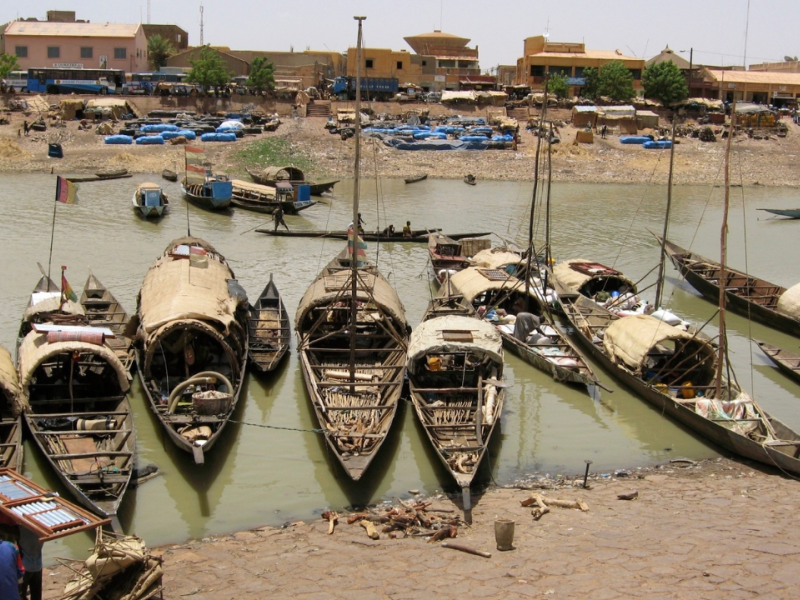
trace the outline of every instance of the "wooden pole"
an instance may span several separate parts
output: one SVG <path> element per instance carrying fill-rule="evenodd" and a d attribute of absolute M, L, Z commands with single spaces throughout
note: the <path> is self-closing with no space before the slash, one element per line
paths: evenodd
<path fill-rule="evenodd" d="M 726 265 L 727 243 L 727 227 L 730 193 L 730 153 L 735 125 L 736 107 L 736 94 L 734 89 L 734 96 L 731 114 L 731 120 L 725 154 L 724 173 L 724 201 L 723 216 L 720 234 L 720 244 L 721 250 L 719 282 L 719 329 L 718 362 L 716 377 L 716 398 L 721 399 L 723 369 L 725 360 L 727 356 L 727 345 L 725 315 L 726 301 Z"/>
<path fill-rule="evenodd" d="M 671 143 L 667 195 L 667 202 L 664 225 L 663 229 L 658 274 L 656 287 L 654 307 L 658 310 L 661 306 L 664 283 L 664 274 L 666 257 L 665 252 L 666 241 L 668 236 L 672 197 L 673 172 L 675 145 L 675 115 L 673 112 Z"/>

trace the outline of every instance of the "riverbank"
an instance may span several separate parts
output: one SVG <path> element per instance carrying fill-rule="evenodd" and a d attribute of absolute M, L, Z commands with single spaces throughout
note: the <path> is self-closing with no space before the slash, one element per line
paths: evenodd
<path fill-rule="evenodd" d="M 65 127 L 25 136 L 17 136 L 22 127 L 23 113 L 11 113 L 11 124 L 0 126 L 0 172 L 92 173 L 98 171 L 125 168 L 134 173 L 160 173 L 164 168 L 183 169 L 183 149 L 179 146 L 128 146 L 104 145 L 102 136 L 92 131 L 78 131 L 76 122 L 67 122 Z M 365 143 L 362 149 L 362 175 L 366 177 L 403 178 L 426 172 L 429 178 L 458 179 L 471 172 L 479 180 L 533 180 L 537 137 L 522 129 L 518 149 L 464 152 L 409 152 L 388 148 L 379 141 Z M 596 135 L 593 144 L 572 144 L 578 131 L 569 124 L 559 130 L 561 142 L 552 147 L 552 181 L 595 183 L 666 183 L 669 159 L 668 151 L 647 150 L 637 145 L 621 145 L 616 134 L 603 139 Z M 241 157 L 244 147 L 276 137 L 290 142 L 293 151 L 304 156 L 312 166 L 308 176 L 319 178 L 346 178 L 352 175 L 354 156 L 354 140 L 343 140 L 324 129 L 325 118 L 286 119 L 276 132 L 247 137 L 234 143 L 205 143 L 206 157 L 218 172 L 227 172 L 230 176 L 247 178 L 246 166 L 260 166 Z M 800 128 L 788 121 L 789 132 L 783 139 L 771 134 L 766 140 L 737 136 L 733 142 L 732 181 L 741 185 L 800 186 L 800 171 L 794 166 L 800 151 Z M 703 142 L 695 138 L 680 138 L 675 155 L 674 180 L 675 185 L 721 183 L 725 142 L 719 136 L 717 142 Z M 47 159 L 47 142 L 62 142 L 66 156 L 60 160 Z"/>
<path fill-rule="evenodd" d="M 767 469 L 719 458 L 699 463 L 677 461 L 658 467 L 589 478 L 589 489 L 583 489 L 579 479 L 557 482 L 546 478 L 520 482 L 520 488 L 494 488 L 475 499 L 472 527 L 459 526 L 457 537 L 449 541 L 492 554 L 490 559 L 463 553 L 417 537 L 369 539 L 363 527 L 347 523 L 343 514 L 332 536 L 325 520 L 292 523 L 280 528 L 267 527 L 161 547 L 156 552 L 164 557 L 164 597 L 221 600 L 247 598 L 290 597 L 300 600 L 359 599 L 483 598 L 493 600 L 512 598 L 587 598 L 612 600 L 618 598 L 788 599 L 795 597 L 800 581 L 796 566 L 800 551 L 800 518 L 795 508 L 800 500 L 800 483 Z M 538 521 L 519 503 L 537 492 L 548 498 L 584 501 L 589 511 L 553 508 Z M 516 520 L 514 550 L 501 553 L 495 549 L 494 522 L 497 518 Z M 65 567 L 47 569 L 44 598 L 58 598 L 70 574 Z M 433 507 L 446 515 L 459 513 L 459 507 L 446 498 L 435 498 Z M 618 499 L 636 492 L 635 500 Z"/>

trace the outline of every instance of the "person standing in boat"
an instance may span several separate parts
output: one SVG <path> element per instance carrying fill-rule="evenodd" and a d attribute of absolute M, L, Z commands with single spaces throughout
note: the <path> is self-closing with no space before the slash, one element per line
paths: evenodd
<path fill-rule="evenodd" d="M 274 231 L 277 231 L 280 225 L 283 225 L 288 232 L 289 230 L 288 226 L 285 222 L 283 218 L 284 213 L 281 207 L 279 205 L 273 213 L 274 225 Z"/>
<path fill-rule="evenodd" d="M 358 214 L 358 229 L 360 234 L 363 235 L 364 233 L 364 229 L 365 223 L 362 218 L 360 211 Z"/>
<path fill-rule="evenodd" d="M 402 231 L 403 237 L 409 238 L 412 237 L 412 232 L 410 224 L 410 221 L 407 221 Z"/>

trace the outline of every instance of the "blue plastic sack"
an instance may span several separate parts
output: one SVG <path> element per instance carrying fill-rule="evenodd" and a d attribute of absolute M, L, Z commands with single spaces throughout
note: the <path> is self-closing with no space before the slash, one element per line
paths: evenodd
<path fill-rule="evenodd" d="M 112 135 L 105 137 L 105 144 L 126 144 L 128 145 L 133 143 L 133 137 L 126 135 Z"/>

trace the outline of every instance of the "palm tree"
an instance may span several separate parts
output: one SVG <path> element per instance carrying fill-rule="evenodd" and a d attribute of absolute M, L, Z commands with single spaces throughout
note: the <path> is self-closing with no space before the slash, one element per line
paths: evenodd
<path fill-rule="evenodd" d="M 175 49 L 169 40 L 158 34 L 154 34 L 147 39 L 147 44 L 148 58 L 153 70 L 159 70 L 159 68 L 165 66 L 168 58 L 175 54 Z"/>

